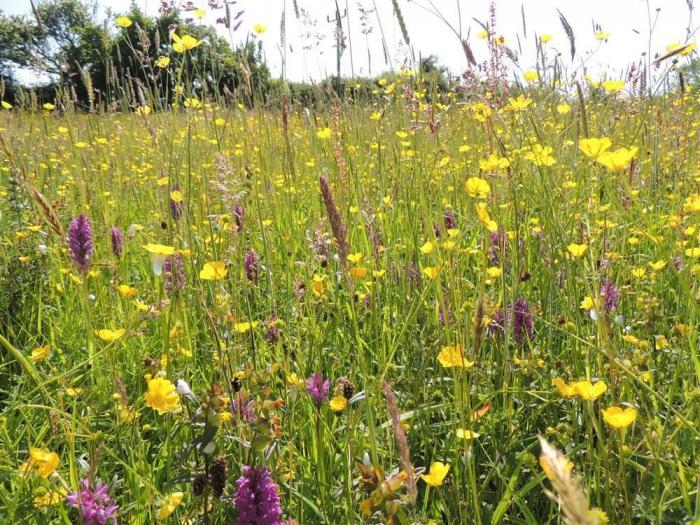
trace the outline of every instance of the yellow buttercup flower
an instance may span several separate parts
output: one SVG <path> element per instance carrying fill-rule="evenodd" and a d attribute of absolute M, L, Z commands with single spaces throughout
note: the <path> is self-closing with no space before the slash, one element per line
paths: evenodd
<path fill-rule="evenodd" d="M 96 335 L 102 340 L 108 342 L 112 342 L 116 341 L 122 337 L 126 333 L 126 329 L 122 328 L 114 330 L 110 329 L 102 329 L 96 330 Z"/>
<path fill-rule="evenodd" d="M 572 384 L 577 396 L 584 400 L 592 401 L 597 399 L 607 391 L 607 386 L 605 382 L 599 381 L 594 384 L 587 380 L 583 381 L 578 381 Z"/>
<path fill-rule="evenodd" d="M 482 198 L 486 198 L 490 192 L 490 187 L 487 181 L 481 178 L 477 177 L 470 177 L 465 184 L 465 188 L 469 196 L 474 198 L 477 197 Z"/>
<path fill-rule="evenodd" d="M 447 346 L 442 349 L 438 356 L 438 360 L 443 367 L 448 368 L 454 367 L 465 368 L 470 368 L 475 364 L 464 357 L 462 345 L 456 345 L 454 346 Z"/>
<path fill-rule="evenodd" d="M 636 420 L 637 414 L 637 410 L 632 407 L 622 408 L 618 406 L 612 406 L 607 409 L 601 409 L 601 412 L 606 423 L 616 429 L 623 429 L 628 427 Z"/>
<path fill-rule="evenodd" d="M 184 496 L 183 492 L 174 492 L 165 496 L 160 505 L 160 506 L 157 518 L 159 521 L 163 521 L 169 517 L 176 509 L 180 505 L 182 501 Z"/>
<path fill-rule="evenodd" d="M 551 166 L 555 164 L 555 159 L 553 155 L 553 148 L 550 146 L 543 146 L 539 144 L 535 144 L 525 155 L 526 159 L 531 161 L 538 166 Z"/>
<path fill-rule="evenodd" d="M 227 270 L 224 263 L 220 261 L 215 261 L 206 263 L 203 268 L 199 273 L 199 277 L 204 280 L 212 280 L 210 281 L 220 280 L 225 278 L 227 274 Z"/>
<path fill-rule="evenodd" d="M 557 113 L 561 115 L 568 114 L 571 110 L 571 106 L 567 104 L 558 104 L 556 108 Z"/>
<path fill-rule="evenodd" d="M 476 203 L 476 209 L 478 217 L 481 223 L 491 232 L 496 232 L 498 229 L 498 225 L 495 221 L 491 219 L 487 209 L 486 203 L 482 202 Z"/>
<path fill-rule="evenodd" d="M 553 380 L 553 384 L 558 390 L 561 396 L 569 398 L 574 397 L 576 393 L 572 385 L 567 384 L 563 379 L 558 377 Z"/>
<path fill-rule="evenodd" d="M 439 462 L 433 462 L 430 467 L 429 473 L 421 475 L 421 479 L 426 482 L 429 486 L 433 487 L 437 487 L 441 486 L 450 469 L 450 465 Z"/>
<path fill-rule="evenodd" d="M 510 163 L 508 159 L 504 157 L 500 157 L 496 154 L 492 152 L 487 158 L 479 160 L 479 166 L 482 171 L 487 172 L 498 172 L 504 170 L 510 166 Z"/>
<path fill-rule="evenodd" d="M 616 172 L 623 171 L 628 168 L 632 160 L 638 152 L 638 147 L 633 147 L 631 148 L 619 148 L 613 151 L 606 151 L 597 157 L 596 161 L 611 171 Z"/>
<path fill-rule="evenodd" d="M 263 34 L 267 32 L 267 27 L 261 24 L 255 24 L 253 28 L 253 32 L 259 35 Z"/>
<path fill-rule="evenodd" d="M 29 472 L 32 471 L 44 478 L 48 478 L 56 469 L 60 463 L 60 459 L 57 453 L 44 449 L 32 447 L 29 451 L 29 461 L 24 463 L 20 467 L 20 473 L 24 475 Z"/>
<path fill-rule="evenodd" d="M 592 297 L 590 296 L 586 296 L 582 301 L 580 304 L 580 308 L 586 310 L 591 310 L 595 308 L 595 303 Z"/>
<path fill-rule="evenodd" d="M 184 53 L 199 46 L 203 41 L 197 39 L 189 35 L 178 36 L 174 31 L 172 34 L 172 39 L 174 42 L 173 46 L 173 50 L 178 53 Z"/>
<path fill-rule="evenodd" d="M 151 254 L 153 271 L 156 276 L 160 276 L 162 273 L 162 268 L 166 258 L 176 253 L 175 247 L 154 243 L 148 243 L 142 247 Z"/>
<path fill-rule="evenodd" d="M 599 381 L 594 384 L 587 380 L 577 381 L 570 384 L 565 383 L 561 378 L 555 378 L 553 381 L 553 385 L 557 388 L 561 396 L 569 398 L 577 396 L 584 400 L 592 401 L 597 399 L 607 391 L 607 386 L 605 382 Z"/>
<path fill-rule="evenodd" d="M 172 382 L 165 378 L 159 377 L 148 380 L 148 390 L 145 396 L 146 406 L 156 410 L 160 415 L 177 410 L 180 405 L 180 399 L 175 387 Z"/>
<path fill-rule="evenodd" d="M 515 98 L 509 98 L 507 104 L 504 109 L 508 111 L 512 111 L 517 112 L 523 110 L 532 104 L 532 99 L 527 98 L 522 94 Z"/>
<path fill-rule="evenodd" d="M 44 360 L 49 357 L 51 349 L 50 343 L 39 347 L 31 351 L 31 357 L 30 357 L 33 362 L 39 362 Z"/>
<path fill-rule="evenodd" d="M 170 58 L 166 56 L 161 56 L 156 60 L 155 65 L 158 67 L 162 69 L 168 67 L 170 63 Z"/>
<path fill-rule="evenodd" d="M 467 429 L 461 428 L 456 428 L 456 437 L 465 440 L 470 441 L 479 437 L 480 434 Z"/>
<path fill-rule="evenodd" d="M 579 140 L 579 149 L 589 157 L 596 159 L 611 147 L 612 143 L 610 139 L 606 137 L 601 138 L 584 138 Z"/>
<path fill-rule="evenodd" d="M 318 138 L 323 139 L 330 139 L 332 135 L 332 131 L 330 127 L 326 127 L 319 130 L 318 130 L 316 134 Z"/>
<path fill-rule="evenodd" d="M 440 267 L 434 266 L 432 267 L 427 267 L 423 268 L 423 273 L 428 277 L 432 279 L 433 279 L 437 278 L 440 273 Z"/>
<path fill-rule="evenodd" d="M 234 330 L 238 333 L 246 333 L 251 330 L 256 328 L 260 325 L 258 321 L 248 321 L 246 322 L 234 323 Z"/>
<path fill-rule="evenodd" d="M 41 486 L 34 494 L 33 504 L 35 508 L 41 508 L 53 506 L 63 502 L 67 494 L 67 490 L 61 486 L 57 489 L 47 489 Z"/>
<path fill-rule="evenodd" d="M 368 272 L 367 268 L 360 266 L 353 266 L 348 271 L 349 276 L 354 280 L 358 280 L 364 278 Z"/>
<path fill-rule="evenodd" d="M 197 109 L 201 107 L 202 103 L 198 98 L 194 97 L 189 97 L 184 100 L 184 106 L 193 109 Z"/>
<path fill-rule="evenodd" d="M 433 252 L 435 247 L 433 243 L 429 241 L 426 241 L 420 248 L 421 253 L 426 255 L 431 253 Z"/>
<path fill-rule="evenodd" d="M 523 78 L 528 82 L 532 82 L 538 80 L 539 76 L 538 72 L 534 70 L 528 70 L 523 73 Z"/>
<path fill-rule="evenodd" d="M 613 94 L 621 91 L 624 87 L 625 81 L 621 80 L 615 81 L 611 80 L 607 80 L 601 83 L 603 88 L 609 93 Z"/>
<path fill-rule="evenodd" d="M 125 16 L 118 16 L 115 21 L 117 26 L 121 28 L 126 28 L 130 27 L 133 23 L 131 19 Z"/>
<path fill-rule="evenodd" d="M 329 405 L 332 411 L 338 413 L 342 412 L 347 406 L 348 402 L 346 398 L 342 394 L 337 394 L 329 401 Z"/>
<path fill-rule="evenodd" d="M 567 246 L 567 250 L 573 257 L 578 258 L 582 257 L 587 251 L 588 247 L 586 244 L 580 244 L 572 243 Z"/>
<path fill-rule="evenodd" d="M 125 298 L 131 298 L 137 293 L 138 289 L 125 284 L 121 284 L 116 287 L 117 290 L 120 295 Z"/>

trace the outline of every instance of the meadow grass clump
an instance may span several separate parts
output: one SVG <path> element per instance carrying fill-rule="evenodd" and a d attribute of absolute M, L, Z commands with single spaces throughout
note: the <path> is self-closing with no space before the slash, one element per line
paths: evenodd
<path fill-rule="evenodd" d="M 564 85 L 544 82 L 443 91 L 407 70 L 376 83 L 376 97 L 339 99 L 310 111 L 291 101 L 252 107 L 198 94 L 185 81 L 167 110 L 148 98 L 117 111 L 5 108 L 0 123 L 0 442 L 0 513 L 3 523 L 292 523 L 631 523 L 692 523 L 700 511 L 698 299 L 700 268 L 700 96 L 689 87 L 646 95 L 625 90 L 626 83 Z M 183 55 L 196 43 L 179 39 Z"/>

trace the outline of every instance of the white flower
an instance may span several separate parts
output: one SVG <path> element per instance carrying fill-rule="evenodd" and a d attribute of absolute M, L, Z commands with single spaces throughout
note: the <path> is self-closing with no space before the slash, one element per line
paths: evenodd
<path fill-rule="evenodd" d="M 37 248 L 40 254 L 45 255 L 47 254 L 48 250 L 47 246 L 44 244 L 39 244 Z"/>
<path fill-rule="evenodd" d="M 179 395 L 184 397 L 191 398 L 195 398 L 194 394 L 191 390 L 187 382 L 179 378 L 176 382 L 176 390 Z"/>

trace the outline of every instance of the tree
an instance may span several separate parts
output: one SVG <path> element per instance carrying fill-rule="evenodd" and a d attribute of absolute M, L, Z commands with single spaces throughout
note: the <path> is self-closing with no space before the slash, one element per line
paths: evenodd
<path fill-rule="evenodd" d="M 18 86 L 15 73 L 18 68 L 29 67 L 32 63 L 32 44 L 33 40 L 32 27 L 23 16 L 7 15 L 0 11 L 0 48 L 0 80 L 5 88 L 4 98 L 13 99 Z"/>

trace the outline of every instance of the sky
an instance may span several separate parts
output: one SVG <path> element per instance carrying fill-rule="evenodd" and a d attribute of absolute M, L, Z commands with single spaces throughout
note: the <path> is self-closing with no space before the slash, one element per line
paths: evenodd
<path fill-rule="evenodd" d="M 691 16 L 688 0 L 497 0 L 496 33 L 505 37 L 506 43 L 520 53 L 519 66 L 523 71 L 534 67 L 536 35 L 550 34 L 554 37 L 547 45 L 551 54 L 560 51 L 572 70 L 584 64 L 591 77 L 621 77 L 628 64 L 638 60 L 644 52 L 664 54 L 667 45 L 674 43 L 700 42 L 700 1 Z M 220 25 L 220 32 L 235 44 L 251 37 L 256 24 L 264 25 L 268 31 L 254 37 L 262 40 L 265 57 L 274 77 L 284 74 L 288 80 L 319 80 L 336 74 L 335 22 L 336 0 L 296 0 L 297 6 L 307 15 L 296 18 L 292 0 L 239 0 L 230 8 L 233 13 L 244 10 L 242 26 L 232 35 Z M 397 0 L 405 21 L 414 59 L 433 54 L 456 75 L 466 69 L 466 62 L 459 39 L 446 22 L 468 39 L 478 62 L 487 60 L 486 42 L 478 37 L 481 28 L 475 19 L 487 23 L 489 16 L 489 0 Z M 411 53 L 404 41 L 390 0 L 338 0 L 347 45 L 341 57 L 341 75 L 370 76 L 397 69 L 410 62 Z M 130 0 L 98 0 L 98 17 L 103 20 L 109 11 L 118 14 L 128 11 Z M 0 0 L 0 8 L 7 13 L 31 15 L 30 0 Z M 575 34 L 577 53 L 572 65 L 569 55 L 569 44 L 559 19 L 558 10 L 566 17 Z M 205 9 L 206 15 L 202 23 L 213 23 L 223 12 L 209 10 L 206 0 L 191 0 L 195 6 Z M 136 5 L 149 14 L 156 14 L 160 0 L 137 0 Z M 611 34 L 609 40 L 602 43 L 594 39 L 594 25 Z M 286 46 L 282 47 L 281 23 L 285 12 Z M 361 9 L 369 12 L 363 27 Z M 31 82 L 31 74 L 25 71 L 23 80 Z M 524 31 L 521 10 L 526 14 Z"/>

